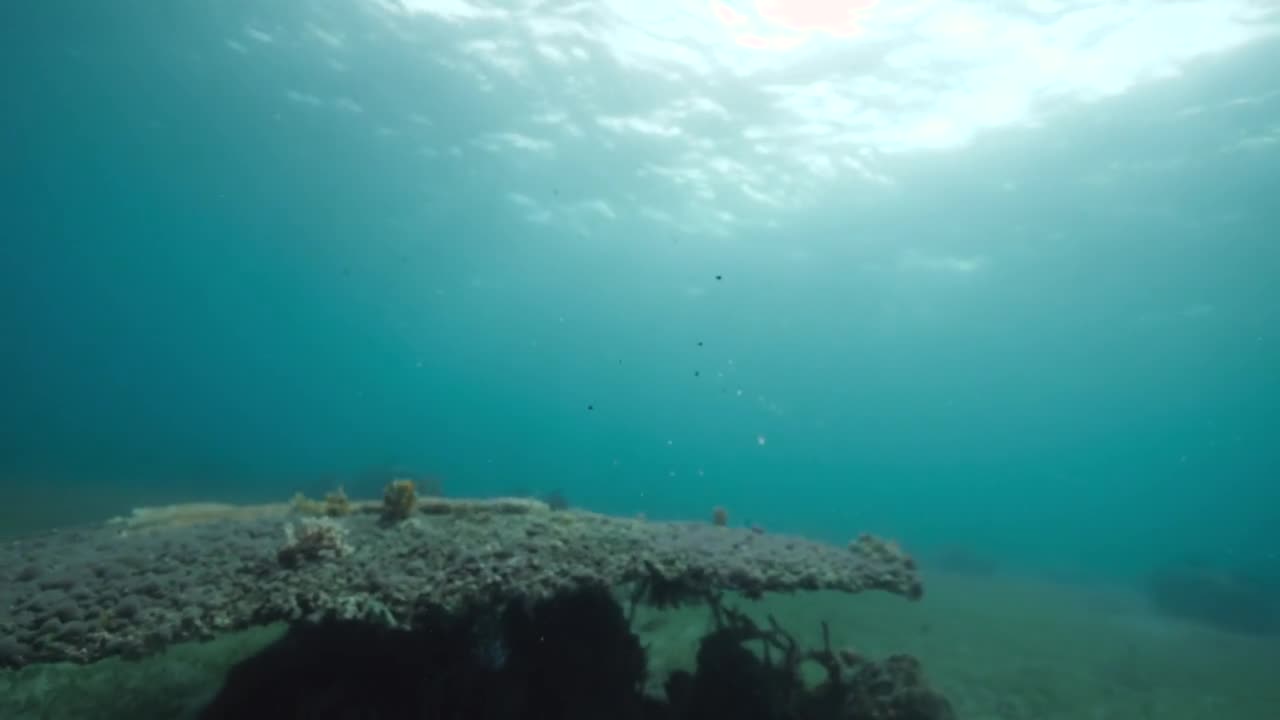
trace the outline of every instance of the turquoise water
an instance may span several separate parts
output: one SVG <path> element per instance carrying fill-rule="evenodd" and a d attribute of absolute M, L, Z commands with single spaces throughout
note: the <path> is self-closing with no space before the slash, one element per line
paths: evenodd
<path fill-rule="evenodd" d="M 267 501 L 344 484 L 354 495 L 377 496 L 370 469 L 437 475 L 450 496 L 561 492 L 579 508 L 655 518 L 703 518 L 721 504 L 732 520 L 841 542 L 865 529 L 895 538 L 924 555 L 957 546 L 1031 574 L 1129 579 L 1192 554 L 1234 569 L 1280 573 L 1274 529 L 1280 519 L 1280 245 L 1280 109 L 1278 15 L 1259 3 L 1136 3 L 1124 11 L 1066 3 L 934 6 L 883 2 L 859 17 L 854 35 L 827 17 L 760 13 L 749 4 L 647 3 L 217 2 L 12 3 L 4 9 L 3 227 L 0 482 L 20 501 L 1 510 L 9 534 L 179 500 Z"/>

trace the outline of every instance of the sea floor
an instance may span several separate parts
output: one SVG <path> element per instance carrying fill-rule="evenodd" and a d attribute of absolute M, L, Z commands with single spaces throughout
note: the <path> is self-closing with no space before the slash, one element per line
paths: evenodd
<path fill-rule="evenodd" d="M 1280 665 L 1280 637 L 1263 638 L 1233 635 L 1149 613 L 1142 598 L 1128 590 L 1082 588 L 1025 579 L 926 575 L 926 598 L 915 604 L 884 595 L 844 596 L 828 592 L 771 598 L 752 613 L 772 613 L 804 646 L 821 647 L 821 621 L 829 623 L 832 647 L 850 646 L 873 658 L 902 651 L 919 657 L 931 683 L 948 697 L 962 720 L 1211 720 L 1275 720 L 1280 704 L 1276 670 Z M 687 667 L 691 662 L 687 647 L 700 630 L 696 614 L 680 611 L 687 620 L 664 623 L 650 645 L 651 667 Z M 639 618 L 639 625 L 661 623 L 651 616 Z"/>
<path fill-rule="evenodd" d="M 819 645 L 822 620 L 829 624 L 833 647 L 850 646 L 873 658 L 901 651 L 919 656 L 931 681 L 950 699 L 963 720 L 1189 720 L 1194 719 L 1273 720 L 1280 705 L 1280 687 L 1274 669 L 1280 666 L 1280 639 L 1231 635 L 1148 614 L 1139 598 L 1122 590 L 1090 590 L 1023 579 L 930 575 L 926 597 L 915 604 L 890 595 L 822 593 L 770 597 L 740 606 L 756 615 L 771 614 L 804 645 Z M 228 667 L 277 637 L 282 628 L 271 627 L 233 635 L 211 643 L 179 645 L 158 656 L 137 662 L 110 660 L 86 666 L 47 665 L 0 673 L 0 717 L 11 719 L 189 718 L 211 696 Z M 649 649 L 652 674 L 692 667 L 697 638 L 706 630 L 707 609 L 690 608 L 669 612 L 640 612 L 635 623 Z"/>

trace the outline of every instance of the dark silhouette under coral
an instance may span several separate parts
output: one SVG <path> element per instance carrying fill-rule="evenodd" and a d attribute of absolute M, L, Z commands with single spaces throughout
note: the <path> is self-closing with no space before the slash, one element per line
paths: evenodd
<path fill-rule="evenodd" d="M 825 647 L 805 651 L 772 619 L 764 628 L 710 596 L 714 627 L 701 641 L 695 673 L 675 672 L 665 683 L 666 698 L 645 695 L 646 655 L 615 597 L 605 588 L 584 588 L 535 603 L 512 602 L 503 607 L 455 613 L 426 608 L 416 631 L 400 630 L 353 622 L 296 625 L 279 642 L 235 667 L 221 691 L 201 714 L 201 720 L 275 718 L 357 718 L 372 720 L 848 720 L 951 720 L 954 716 L 946 700 L 926 686 L 917 661 L 907 656 L 894 656 L 879 664 Z M 801 663 L 813 661 L 827 668 L 828 679 L 814 689 L 805 688 L 799 673 Z"/>

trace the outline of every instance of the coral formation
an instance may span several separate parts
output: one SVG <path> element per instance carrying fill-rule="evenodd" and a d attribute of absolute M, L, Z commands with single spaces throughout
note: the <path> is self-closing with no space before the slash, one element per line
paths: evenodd
<path fill-rule="evenodd" d="M 339 486 L 337 489 L 326 494 L 324 502 L 324 512 L 326 516 L 333 517 L 340 517 L 348 515 L 353 511 L 352 504 L 347 496 L 343 487 Z"/>
<path fill-rule="evenodd" d="M 284 567 L 295 567 L 304 562 L 317 560 L 341 558 L 351 553 L 352 548 L 347 541 L 347 529 L 331 518 L 316 518 L 308 517 L 300 520 L 296 526 L 291 522 L 284 526 L 285 542 L 277 552 L 277 559 Z"/>
<path fill-rule="evenodd" d="M 385 487 L 383 497 L 383 507 L 382 512 L 384 520 L 395 522 L 408 518 L 414 511 L 417 497 L 415 485 L 413 479 L 395 479 Z"/>
<path fill-rule="evenodd" d="M 458 500 L 426 498 L 408 520 L 389 525 L 380 520 L 383 502 L 353 502 L 351 516 L 298 518 L 287 505 L 221 511 L 196 523 L 148 524 L 146 532 L 125 532 L 119 523 L 47 533 L 0 546 L 0 636 L 6 650 L 0 660 L 9 665 L 147 655 L 178 641 L 209 638 L 225 631 L 280 621 L 360 619 L 391 627 L 413 628 L 431 607 L 455 611 L 519 599 L 532 602 L 584 587 L 646 587 L 640 600 L 657 604 L 699 599 L 712 590 L 737 590 L 752 598 L 766 592 L 829 589 L 850 592 L 881 590 L 915 598 L 922 588 L 909 557 L 870 537 L 846 549 L 782 534 L 756 534 L 745 528 L 717 528 L 705 522 L 650 522 L 573 510 L 553 512 L 542 502 L 526 499 Z"/>
<path fill-rule="evenodd" d="M 902 564 L 914 571 L 916 567 L 915 560 L 901 549 L 897 542 L 883 539 L 867 533 L 862 533 L 854 540 L 850 541 L 848 548 L 853 552 L 872 557 L 888 564 Z"/>

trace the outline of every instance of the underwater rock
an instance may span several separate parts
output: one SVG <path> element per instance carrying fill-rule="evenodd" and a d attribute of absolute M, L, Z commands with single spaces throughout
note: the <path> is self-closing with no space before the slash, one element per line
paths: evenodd
<path fill-rule="evenodd" d="M 765 592 L 826 589 L 850 592 L 881 590 L 917 599 L 922 587 L 911 558 L 895 547 L 868 536 L 843 548 L 780 534 L 756 534 L 745 528 L 719 528 L 705 523 L 650 522 L 571 510 L 553 513 L 543 502 L 522 499 L 462 500 L 420 498 L 410 517 L 392 526 L 380 521 L 382 502 L 353 503 L 351 516 L 324 519 L 326 537 L 340 539 L 342 550 L 287 557 L 300 562 L 280 563 L 279 554 L 287 525 L 303 522 L 284 505 L 253 509 L 227 508 L 199 513 L 171 512 L 179 520 L 166 526 L 145 512 L 138 530 L 121 523 L 45 535 L 0 545 L 0 577 L 16 577 L 31 563 L 45 568 L 46 576 L 74 582 L 17 582 L 5 590 L 21 613 L 0 617 L 0 634 L 24 641 L 24 653 L 3 658 L 8 665 L 64 661 L 87 662 L 122 653 L 134 656 L 160 651 L 166 643 L 211 637 L 221 632 L 281 621 L 361 620 L 393 628 L 412 629 L 433 607 L 456 613 L 472 607 L 492 607 L 516 599 L 534 603 L 576 589 L 638 583 L 666 601 L 730 589 L 754 598 Z M 62 616 L 88 620 L 72 635 L 53 631 Z"/>

